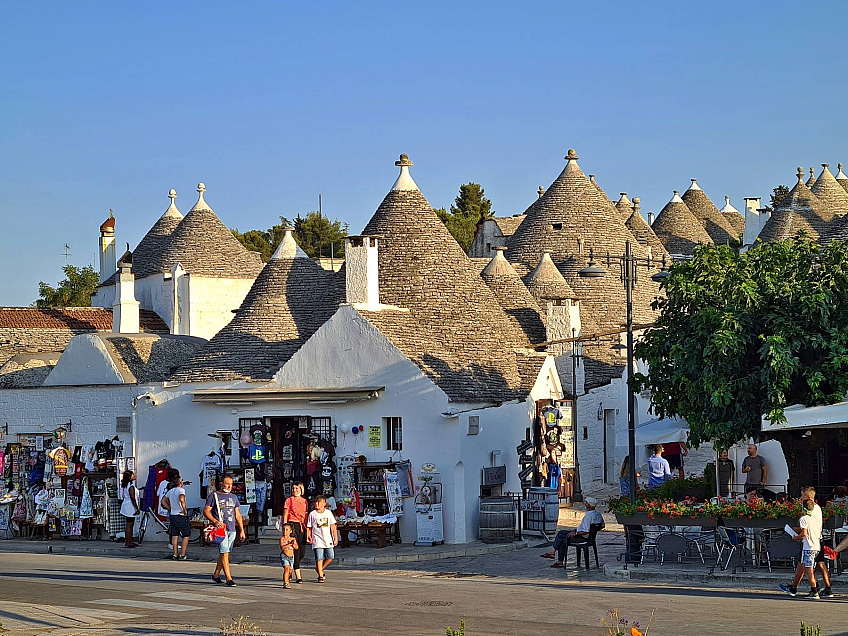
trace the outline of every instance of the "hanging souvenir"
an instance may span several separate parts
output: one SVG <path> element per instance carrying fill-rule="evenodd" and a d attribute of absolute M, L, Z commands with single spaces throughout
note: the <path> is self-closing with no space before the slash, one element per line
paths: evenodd
<path fill-rule="evenodd" d="M 53 470 L 56 475 L 61 476 L 65 476 L 67 473 L 69 465 L 69 459 L 67 450 L 63 447 L 60 446 L 52 450 L 50 454 L 53 461 Z"/>
<path fill-rule="evenodd" d="M 84 480 L 83 485 L 83 492 L 79 509 L 79 515 L 80 519 L 86 519 L 94 516 L 93 509 L 92 499 L 90 494 L 87 480 Z"/>

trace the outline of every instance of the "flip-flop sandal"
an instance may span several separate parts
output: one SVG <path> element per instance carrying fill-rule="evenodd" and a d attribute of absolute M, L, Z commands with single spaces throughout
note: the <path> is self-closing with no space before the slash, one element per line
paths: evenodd
<path fill-rule="evenodd" d="M 283 589 L 291 589 L 291 584 L 289 583 L 284 583 L 283 585 Z"/>
<path fill-rule="evenodd" d="M 325 577 L 321 576 L 319 576 L 317 580 L 318 583 L 324 583 L 325 581 Z"/>
<path fill-rule="evenodd" d="M 549 567 L 553 568 L 564 568 L 564 565 L 558 562 L 556 562 Z"/>
<path fill-rule="evenodd" d="M 555 557 L 555 555 L 554 555 L 546 553 L 544 554 L 538 555 L 542 558 L 550 559 L 554 559 Z"/>
<path fill-rule="evenodd" d="M 303 584 L 303 582 L 304 582 L 302 578 L 297 578 L 299 579 L 296 579 L 295 583 L 299 584 Z"/>

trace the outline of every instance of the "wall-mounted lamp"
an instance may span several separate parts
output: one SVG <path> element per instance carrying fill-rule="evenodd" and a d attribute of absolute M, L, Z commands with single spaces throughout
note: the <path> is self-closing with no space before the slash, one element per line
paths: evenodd
<path fill-rule="evenodd" d="M 63 445 L 66 439 L 67 435 L 72 429 L 72 422 L 69 420 L 67 424 L 60 425 L 59 427 L 53 430 L 53 436 L 56 438 L 60 445 Z"/>
<path fill-rule="evenodd" d="M 599 403 L 597 414 L 597 419 L 602 422 L 604 418 L 604 414 L 603 403 Z"/>

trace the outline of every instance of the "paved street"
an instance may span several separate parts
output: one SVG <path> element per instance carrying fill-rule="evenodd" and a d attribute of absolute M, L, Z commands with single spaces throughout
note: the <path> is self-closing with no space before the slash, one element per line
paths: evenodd
<path fill-rule="evenodd" d="M 211 564 L 132 558 L 0 553 L 0 620 L 11 634 L 175 634 L 188 636 L 218 633 L 221 620 L 247 615 L 269 634 L 443 634 L 446 625 L 456 626 L 465 617 L 468 635 L 545 634 L 603 634 L 598 621 L 611 607 L 644 622 L 654 607 L 658 611 L 652 635 L 740 634 L 740 628 L 765 634 L 795 634 L 800 620 L 821 624 L 824 635 L 847 634 L 848 597 L 818 603 L 785 597 L 770 590 L 748 590 L 623 583 L 606 579 L 596 570 L 578 573 L 572 568 L 565 572 L 548 568 L 550 561 L 538 558 L 543 549 L 531 548 L 506 553 L 400 565 L 335 569 L 323 586 L 316 583 L 310 571 L 304 584 L 291 590 L 281 590 L 279 567 L 243 563 L 233 567 L 239 587 L 227 589 L 210 583 Z"/>

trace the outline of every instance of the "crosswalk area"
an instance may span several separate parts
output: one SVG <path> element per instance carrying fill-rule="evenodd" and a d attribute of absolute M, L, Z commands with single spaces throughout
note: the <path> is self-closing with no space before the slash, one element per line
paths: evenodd
<path fill-rule="evenodd" d="M 75 629 L 90 631 L 101 626 L 121 624 L 132 625 L 150 625 L 172 614 L 174 622 L 188 622 L 179 616 L 195 612 L 223 617 L 245 615 L 265 618 L 267 622 L 285 623 L 285 615 L 291 612 L 302 614 L 317 605 L 340 605 L 359 603 L 364 596 L 378 596 L 396 588 L 396 583 L 386 580 L 363 579 L 355 576 L 321 584 L 309 582 L 284 590 L 279 579 L 245 581 L 233 588 L 202 583 L 197 580 L 184 584 L 167 586 L 157 585 L 154 591 L 139 591 L 137 586 L 108 587 L 103 585 L 89 587 L 86 596 L 73 606 L 67 605 L 5 601 L 0 604 L 0 622 L 7 634 L 73 634 Z M 71 594 L 76 599 L 80 597 L 80 581 L 58 580 L 56 585 L 77 587 Z M 269 630 L 277 636 L 286 636 L 283 632 Z M 23 575 L 18 580 L 31 578 Z M 293 609 L 300 604 L 303 608 Z"/>

